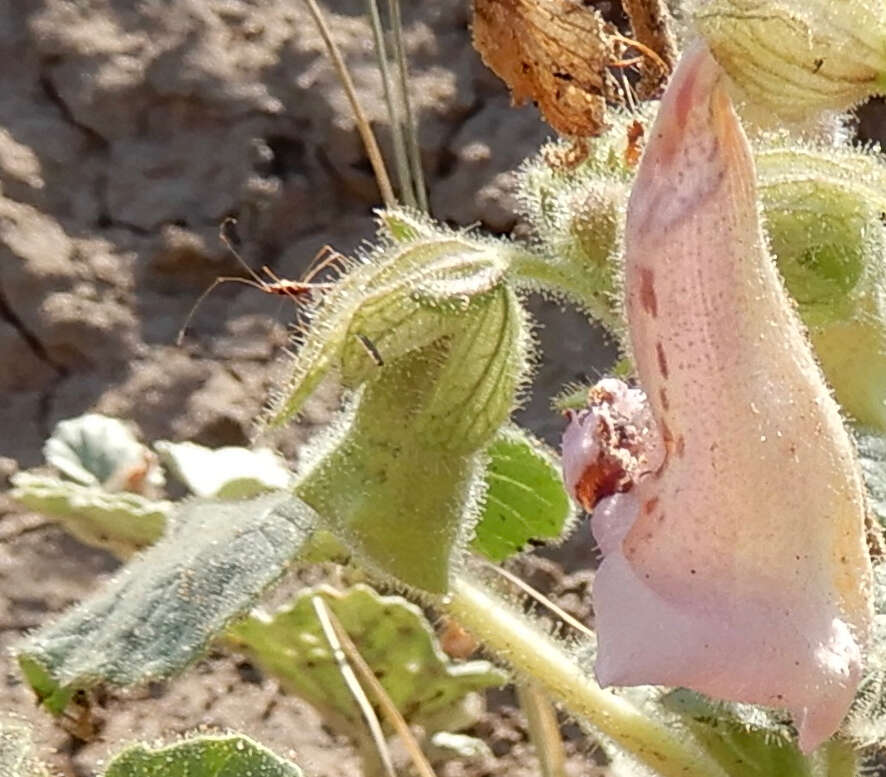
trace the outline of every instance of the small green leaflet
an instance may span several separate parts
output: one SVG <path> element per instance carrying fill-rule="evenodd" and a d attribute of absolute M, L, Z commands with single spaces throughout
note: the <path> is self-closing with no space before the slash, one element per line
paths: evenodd
<path fill-rule="evenodd" d="M 569 529 L 576 515 L 576 510 L 564 489 L 556 455 L 527 432 L 512 425 L 498 433 L 486 450 L 490 460 L 486 473 L 487 488 L 485 502 L 472 544 L 472 548 L 497 563 L 524 549 L 531 540 L 540 539 L 557 540 Z"/>

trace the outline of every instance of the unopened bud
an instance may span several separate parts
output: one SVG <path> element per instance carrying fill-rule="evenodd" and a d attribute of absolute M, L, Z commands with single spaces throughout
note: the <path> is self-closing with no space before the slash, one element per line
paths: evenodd
<path fill-rule="evenodd" d="M 771 245 L 781 273 L 808 330 L 820 364 L 842 407 L 859 423 L 886 432 L 886 238 L 886 231 L 879 214 L 886 210 L 886 165 L 870 152 L 803 148 L 761 148 L 756 155 L 761 198 Z"/>
<path fill-rule="evenodd" d="M 775 120 L 807 124 L 823 111 L 843 111 L 875 94 L 886 92 L 886 4 L 881 0 L 699 0 L 691 11 L 694 20 L 717 60 L 740 90 L 754 122 L 764 127 Z"/>

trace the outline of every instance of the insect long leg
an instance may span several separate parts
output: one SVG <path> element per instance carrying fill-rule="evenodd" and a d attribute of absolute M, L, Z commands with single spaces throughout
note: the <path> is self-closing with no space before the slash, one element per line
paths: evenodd
<path fill-rule="evenodd" d="M 226 217 L 222 222 L 219 228 L 219 237 L 230 252 L 260 288 L 264 286 L 265 282 L 249 265 L 240 254 L 236 247 L 241 242 L 236 230 L 237 220 L 232 217 Z"/>
<path fill-rule="evenodd" d="M 301 278 L 302 282 L 308 283 L 326 268 L 332 266 L 341 276 L 347 272 L 346 257 L 328 244 L 322 247 L 315 256 L 308 268 L 307 273 Z"/>
<path fill-rule="evenodd" d="M 265 291 L 266 283 L 262 282 L 260 278 L 258 280 L 254 280 L 237 276 L 223 276 L 215 279 L 211 284 L 198 298 L 190 310 L 183 324 L 178 333 L 176 340 L 176 345 L 181 346 L 185 335 L 198 308 L 207 297 L 214 291 L 217 286 L 227 282 L 235 282 L 243 284 Z"/>

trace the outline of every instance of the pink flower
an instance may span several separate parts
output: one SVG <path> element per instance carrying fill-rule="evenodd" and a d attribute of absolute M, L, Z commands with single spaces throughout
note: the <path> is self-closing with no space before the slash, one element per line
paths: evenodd
<path fill-rule="evenodd" d="M 853 447 L 767 251 L 761 230 L 752 157 L 723 83 L 722 72 L 701 44 L 686 51 L 665 95 L 632 191 L 626 227 L 625 289 L 633 355 L 649 407 L 620 413 L 640 420 L 629 434 L 601 436 L 599 418 L 617 415 L 615 398 L 629 389 L 608 390 L 614 399 L 575 417 L 564 438 L 564 473 L 576 496 L 591 461 L 614 460 L 623 464 L 618 486 L 581 499 L 593 511 L 592 529 L 604 555 L 594 588 L 599 651 L 595 670 L 603 685 L 657 684 L 689 687 L 718 698 L 788 708 L 797 720 L 801 747 L 808 752 L 836 731 L 855 694 L 872 617 L 871 568 L 864 537 L 864 492 Z"/>

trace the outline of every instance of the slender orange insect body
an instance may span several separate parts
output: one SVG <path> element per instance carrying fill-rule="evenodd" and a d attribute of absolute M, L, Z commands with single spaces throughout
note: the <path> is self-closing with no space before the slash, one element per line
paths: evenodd
<path fill-rule="evenodd" d="M 239 242 L 235 229 L 236 221 L 229 217 L 222 222 L 219 231 L 220 239 L 251 277 L 231 276 L 218 277 L 199 297 L 192 308 L 178 334 L 176 342 L 180 346 L 196 311 L 205 299 L 221 284 L 231 282 L 246 284 L 267 294 L 290 297 L 295 302 L 318 291 L 327 290 L 333 286 L 333 282 L 313 282 L 312 279 L 325 269 L 330 266 L 340 273 L 345 271 L 345 257 L 327 245 L 322 248 L 312 262 L 304 279 L 297 281 L 279 278 L 268 266 L 263 266 L 260 271 L 271 280 L 266 280 L 249 266 L 236 249 L 234 244 Z"/>

